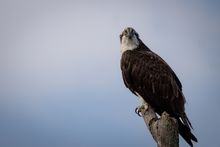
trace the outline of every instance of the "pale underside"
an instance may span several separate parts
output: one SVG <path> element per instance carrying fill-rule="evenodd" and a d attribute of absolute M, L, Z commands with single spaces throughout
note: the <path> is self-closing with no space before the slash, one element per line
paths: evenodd
<path fill-rule="evenodd" d="M 128 50 L 132 50 L 138 47 L 139 43 L 139 42 L 136 36 L 134 35 L 130 40 L 127 36 L 123 36 L 122 38 L 121 49 L 121 53 L 122 53 Z"/>

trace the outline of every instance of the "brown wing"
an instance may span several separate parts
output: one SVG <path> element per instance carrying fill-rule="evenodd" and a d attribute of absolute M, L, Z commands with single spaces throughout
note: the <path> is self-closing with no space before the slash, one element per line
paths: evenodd
<path fill-rule="evenodd" d="M 121 65 L 122 73 L 125 84 L 133 93 L 138 92 L 145 100 L 147 102 L 154 108 L 156 112 L 160 114 L 164 111 L 166 111 L 172 115 L 181 116 L 184 112 L 184 106 L 185 100 L 181 91 L 182 87 L 180 81 L 172 70 L 164 60 L 154 53 L 150 51 L 144 50 L 134 50 L 132 51 L 127 51 L 123 53 L 121 61 Z"/>

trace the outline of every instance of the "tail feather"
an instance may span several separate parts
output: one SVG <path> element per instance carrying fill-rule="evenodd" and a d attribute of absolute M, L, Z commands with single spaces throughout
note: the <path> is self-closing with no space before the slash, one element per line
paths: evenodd
<path fill-rule="evenodd" d="M 192 129 L 192 126 L 187 117 L 183 119 L 182 118 L 183 122 L 179 119 L 178 120 L 179 128 L 179 132 L 180 134 L 188 144 L 192 147 L 193 147 L 193 145 L 192 140 L 196 142 L 198 142 L 196 137 L 191 133 L 190 128 L 191 127 Z"/>
<path fill-rule="evenodd" d="M 184 118 L 183 116 L 184 124 L 188 126 L 188 127 L 193 129 L 193 128 L 190 121 L 189 120 L 186 114 L 184 112 Z"/>

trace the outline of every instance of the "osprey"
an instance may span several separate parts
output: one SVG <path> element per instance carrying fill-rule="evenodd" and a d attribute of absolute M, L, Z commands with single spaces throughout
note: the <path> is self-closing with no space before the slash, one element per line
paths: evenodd
<path fill-rule="evenodd" d="M 123 80 L 126 87 L 135 95 L 142 99 L 142 105 L 149 104 L 154 110 L 157 114 L 161 115 L 165 111 L 168 113 L 178 121 L 178 128 L 180 134 L 191 147 L 193 147 L 192 140 L 197 142 L 197 138 L 191 133 L 192 126 L 185 112 L 184 103 L 185 105 L 185 99 L 182 90 L 182 86 L 180 81 L 174 72 L 168 64 L 158 55 L 152 51 L 141 41 L 137 32 L 132 28 L 129 27 L 124 30 L 120 36 L 121 50 L 122 54 L 121 61 L 121 68 Z M 137 110 L 138 115 L 140 110 Z"/>

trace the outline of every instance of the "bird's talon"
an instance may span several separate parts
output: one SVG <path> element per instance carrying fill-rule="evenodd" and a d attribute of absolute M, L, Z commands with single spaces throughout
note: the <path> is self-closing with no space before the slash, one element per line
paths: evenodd
<path fill-rule="evenodd" d="M 142 117 L 141 112 L 141 107 L 140 106 L 135 108 L 135 113 L 140 117 Z"/>

